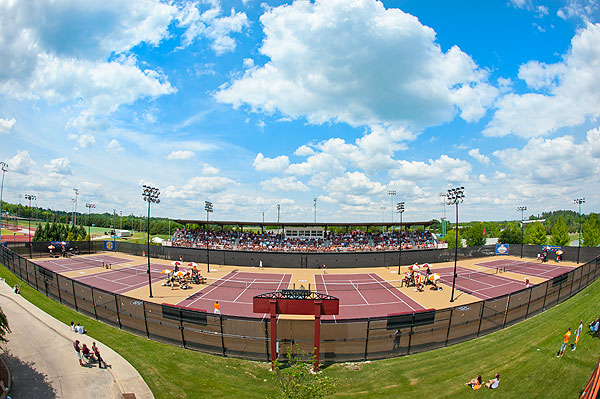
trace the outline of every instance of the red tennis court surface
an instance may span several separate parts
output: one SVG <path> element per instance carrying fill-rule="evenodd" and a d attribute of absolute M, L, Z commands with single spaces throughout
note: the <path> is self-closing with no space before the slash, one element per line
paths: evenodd
<path fill-rule="evenodd" d="M 80 256 L 82 255 L 68 258 L 59 258 L 42 261 L 35 261 L 35 263 L 47 269 L 57 273 L 63 273 L 76 270 L 80 270 L 98 267 L 103 267 L 104 264 L 118 264 L 130 262 L 129 260 L 107 255 Z"/>
<path fill-rule="evenodd" d="M 219 301 L 222 314 L 228 315 L 252 317 L 263 317 L 263 314 L 257 314 L 252 312 L 253 304 L 253 297 L 260 294 L 277 291 L 288 288 L 292 274 L 249 273 L 243 272 L 232 272 L 217 280 L 205 288 L 175 305 L 212 312 L 215 301 Z"/>
<path fill-rule="evenodd" d="M 74 280 L 112 293 L 120 294 L 148 285 L 147 263 L 130 267 L 122 268 L 74 278 Z M 164 264 L 151 264 L 151 272 L 152 282 L 154 283 L 166 278 L 166 276 L 159 273 L 165 268 Z"/>
<path fill-rule="evenodd" d="M 336 316 L 323 316 L 323 319 L 346 319 L 388 316 L 390 314 L 421 311 L 426 309 L 397 289 L 393 285 L 374 273 L 365 274 L 343 274 L 315 275 L 316 291 L 334 296 L 340 299 L 340 313 Z"/>
<path fill-rule="evenodd" d="M 461 291 L 472 295 L 481 299 L 488 299 L 499 296 L 518 291 L 525 288 L 525 283 L 520 281 L 504 277 L 497 274 L 491 274 L 481 271 L 476 271 L 461 267 L 457 267 L 457 274 L 455 288 Z M 453 278 L 453 267 L 447 267 L 434 270 L 435 273 L 439 273 L 441 276 L 439 281 L 451 287 Z M 418 273 L 424 274 L 422 271 Z"/>
<path fill-rule="evenodd" d="M 477 264 L 476 265 L 488 267 L 495 267 L 511 272 L 543 278 L 550 279 L 568 272 L 573 268 L 551 263 L 544 263 L 525 261 L 510 259 L 500 259 L 496 260 Z"/>

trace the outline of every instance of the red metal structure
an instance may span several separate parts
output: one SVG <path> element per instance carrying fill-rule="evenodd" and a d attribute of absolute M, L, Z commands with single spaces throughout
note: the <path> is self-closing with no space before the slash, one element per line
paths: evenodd
<path fill-rule="evenodd" d="M 322 315 L 335 315 L 339 314 L 339 299 L 329 295 L 302 289 L 284 289 L 284 290 L 258 295 L 253 298 L 253 313 L 270 313 L 270 318 L 271 334 L 270 338 L 271 358 L 273 364 L 277 354 L 276 342 L 277 338 L 277 314 L 283 314 L 308 315 L 314 315 L 315 319 L 314 328 L 314 344 L 316 360 L 315 361 L 314 370 L 318 371 L 320 344 L 320 320 Z"/>

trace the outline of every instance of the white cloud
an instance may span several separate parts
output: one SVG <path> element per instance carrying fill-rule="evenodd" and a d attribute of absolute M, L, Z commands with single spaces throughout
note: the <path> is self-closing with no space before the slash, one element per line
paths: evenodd
<path fill-rule="evenodd" d="M 107 151 L 118 152 L 123 151 L 124 149 L 122 145 L 115 139 L 112 139 L 107 146 Z"/>
<path fill-rule="evenodd" d="M 198 196 L 220 193 L 231 187 L 238 185 L 235 181 L 225 177 L 214 176 L 214 177 L 197 176 L 190 179 L 187 184 L 179 187 L 172 185 L 167 187 L 164 191 L 164 197 L 170 199 L 193 200 L 198 198 Z"/>
<path fill-rule="evenodd" d="M 444 154 L 439 159 L 435 160 L 430 159 L 429 162 L 400 160 L 396 162 L 396 167 L 389 173 L 395 177 L 403 177 L 410 180 L 431 179 L 443 179 L 452 182 L 464 182 L 469 181 L 469 175 L 471 171 L 471 165 L 466 161 L 458 159 L 452 158 Z"/>
<path fill-rule="evenodd" d="M 489 165 L 490 161 L 489 157 L 486 156 L 480 153 L 478 148 L 474 148 L 469 151 L 469 155 L 482 164 L 487 165 Z"/>
<path fill-rule="evenodd" d="M 95 142 L 95 137 L 89 134 L 83 134 L 78 137 L 77 142 L 80 148 L 86 148 L 91 146 L 96 143 Z"/>
<path fill-rule="evenodd" d="M 593 21 L 595 16 L 596 20 L 600 9 L 600 4 L 595 0 L 567 0 L 566 5 L 561 8 L 557 11 L 557 16 L 565 20 L 570 19 L 580 19 L 584 21 Z"/>
<path fill-rule="evenodd" d="M 506 178 L 507 177 L 506 173 L 498 171 L 497 170 L 494 174 L 494 178 L 497 180 L 501 180 Z"/>
<path fill-rule="evenodd" d="M 248 69 L 253 67 L 254 65 L 254 60 L 250 58 L 245 58 L 243 61 L 243 66 Z"/>
<path fill-rule="evenodd" d="M 288 176 L 290 177 L 282 178 L 276 177 L 262 182 L 260 183 L 262 188 L 267 191 L 309 191 L 310 189 L 303 183 L 293 176 Z"/>
<path fill-rule="evenodd" d="M 205 37 L 212 41 L 211 47 L 217 54 L 221 54 L 235 50 L 236 46 L 236 42 L 231 35 L 233 33 L 239 33 L 250 24 L 245 12 L 237 12 L 232 8 L 229 16 L 220 16 L 222 12 L 220 5 L 218 1 L 207 2 L 210 8 L 201 12 L 202 2 L 191 2 L 183 6 L 179 13 L 178 17 L 179 21 L 178 26 L 186 29 L 183 35 L 183 47 L 191 46 L 198 38 Z"/>
<path fill-rule="evenodd" d="M 262 153 L 258 153 L 253 163 L 255 170 L 263 172 L 280 172 L 287 168 L 289 164 L 289 158 L 284 155 L 273 158 L 269 158 L 265 157 Z"/>
<path fill-rule="evenodd" d="M 11 172 L 16 172 L 22 174 L 28 174 L 31 167 L 32 167 L 36 164 L 31 158 L 27 150 L 18 151 L 16 155 L 8 160 L 7 163 L 9 164 Z"/>
<path fill-rule="evenodd" d="M 434 29 L 422 25 L 417 18 L 398 9 L 385 9 L 382 3 L 372 0 L 318 0 L 314 2 L 297 1 L 292 4 L 268 9 L 261 17 L 265 37 L 260 52 L 269 59 L 265 66 L 248 68 L 242 77 L 224 86 L 215 94 L 216 100 L 238 107 L 246 105 L 255 110 L 267 113 L 278 113 L 291 118 L 306 117 L 311 123 L 344 122 L 354 126 L 363 125 L 408 126 L 415 130 L 453 120 L 458 110 L 466 121 L 475 121 L 481 117 L 496 95 L 496 90 L 487 83 L 488 73 L 477 66 L 470 57 L 455 46 L 444 53 L 436 42 Z"/>
<path fill-rule="evenodd" d="M 10 119 L 6 119 L 0 118 L 0 134 L 6 134 L 10 132 L 14 126 L 16 122 L 15 118 Z"/>
<path fill-rule="evenodd" d="M 201 171 L 203 175 L 212 176 L 219 174 L 220 170 L 217 168 L 210 165 L 204 165 L 201 170 Z"/>
<path fill-rule="evenodd" d="M 586 139 L 583 143 L 577 144 L 572 136 L 568 135 L 552 139 L 534 138 L 527 143 L 523 149 L 510 148 L 495 151 L 494 155 L 499 158 L 506 167 L 537 184 L 571 185 L 596 177 L 600 172 L 600 159 L 598 155 L 598 139 L 600 135 L 596 128 L 588 132 Z"/>
<path fill-rule="evenodd" d="M 58 2 L 46 2 L 35 5 L 29 2 L 0 3 L 0 57 L 3 61 L 0 65 L 0 93 L 18 99 L 43 99 L 55 102 L 73 102 L 87 118 L 72 118 L 71 126 L 83 127 L 97 114 L 108 114 L 115 111 L 121 104 L 129 104 L 140 98 L 157 96 L 174 92 L 168 81 L 157 72 L 149 69 L 141 70 L 132 56 L 123 56 L 133 47 L 142 43 L 157 45 L 167 34 L 168 25 L 176 12 L 176 7 L 156 0 L 134 0 L 124 3 L 112 0 L 101 2 L 90 0 L 67 0 Z"/>
<path fill-rule="evenodd" d="M 313 149 L 306 145 L 303 145 L 301 146 L 295 150 L 294 154 L 298 156 L 309 156 L 314 154 L 315 152 Z"/>
<path fill-rule="evenodd" d="M 488 184 L 489 182 L 489 180 L 484 174 L 480 174 L 478 178 L 479 182 L 483 184 Z"/>
<path fill-rule="evenodd" d="M 528 138 L 549 134 L 563 127 L 580 125 L 587 120 L 594 120 L 600 117 L 600 75 L 597 68 L 600 63 L 600 52 L 597 45 L 600 41 L 600 24 L 589 24 L 572 38 L 570 52 L 563 57 L 563 61 L 553 64 L 545 64 L 534 60 L 520 67 L 519 78 L 525 81 L 529 88 L 540 91 L 521 94 L 508 93 L 497 101 L 497 110 L 492 119 L 483 132 L 486 136 L 504 136 L 511 133 Z"/>
<path fill-rule="evenodd" d="M 70 165 L 70 161 L 66 158 L 58 158 L 51 160 L 47 167 L 49 171 L 60 175 L 71 175 L 72 171 Z"/>
<path fill-rule="evenodd" d="M 176 151 L 172 151 L 167 157 L 167 159 L 172 160 L 185 160 L 191 158 L 195 156 L 195 152 L 188 150 L 178 150 Z"/>

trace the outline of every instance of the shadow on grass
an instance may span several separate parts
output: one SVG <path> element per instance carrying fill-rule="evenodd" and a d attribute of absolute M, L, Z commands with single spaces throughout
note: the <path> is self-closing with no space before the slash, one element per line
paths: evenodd
<path fill-rule="evenodd" d="M 7 351 L 2 354 L 3 359 L 10 370 L 12 374 L 12 380 L 13 384 L 10 394 L 13 398 L 27 398 L 46 399 L 57 398 L 57 394 L 54 388 L 48 380 L 46 376 L 35 369 L 32 362 L 25 362 L 10 353 L 10 351 Z"/>

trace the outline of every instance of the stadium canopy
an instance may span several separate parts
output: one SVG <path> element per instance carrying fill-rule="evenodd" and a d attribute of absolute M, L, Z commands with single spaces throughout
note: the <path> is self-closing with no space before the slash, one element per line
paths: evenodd
<path fill-rule="evenodd" d="M 433 221 L 407 222 L 392 222 L 388 223 L 380 222 L 344 223 L 322 222 L 317 223 L 309 222 L 253 222 L 231 221 L 214 221 L 183 219 L 178 220 L 174 220 L 178 223 L 185 225 L 189 224 L 206 225 L 206 224 L 220 226 L 222 228 L 226 226 L 237 226 L 241 228 L 246 227 L 259 227 L 263 229 L 266 227 L 278 227 L 283 228 L 288 227 L 323 227 L 326 231 L 328 227 L 344 227 L 348 228 L 357 227 L 366 227 L 367 231 L 371 227 L 386 227 L 386 228 L 402 226 L 406 227 L 417 226 L 422 226 L 426 227 L 436 223 Z"/>

